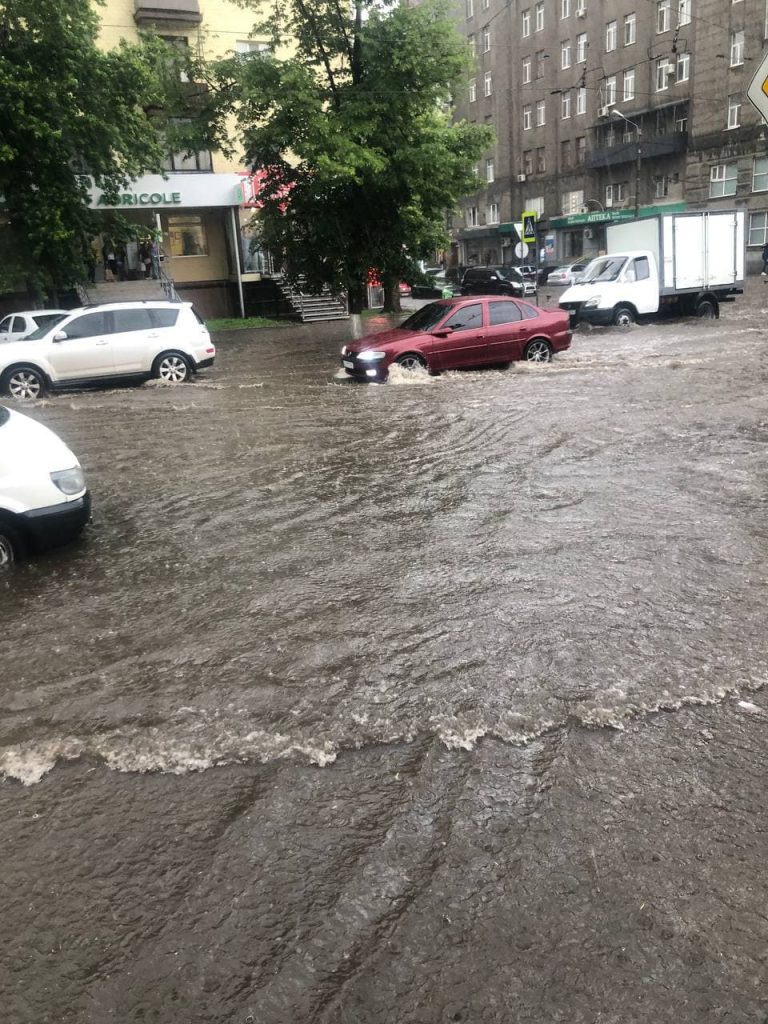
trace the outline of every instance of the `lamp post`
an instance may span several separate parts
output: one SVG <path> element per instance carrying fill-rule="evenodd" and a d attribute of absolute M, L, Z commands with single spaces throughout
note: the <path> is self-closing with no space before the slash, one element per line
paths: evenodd
<path fill-rule="evenodd" d="M 639 125 L 621 112 L 618 108 L 612 107 L 612 114 L 616 115 L 634 127 L 637 133 L 637 151 L 636 162 L 635 185 L 635 218 L 639 217 L 639 192 L 641 172 L 641 165 L 642 149 L 640 139 L 642 135 L 642 131 Z"/>

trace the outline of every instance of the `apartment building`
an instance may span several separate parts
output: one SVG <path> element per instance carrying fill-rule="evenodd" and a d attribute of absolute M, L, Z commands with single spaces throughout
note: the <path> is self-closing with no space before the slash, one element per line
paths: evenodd
<path fill-rule="evenodd" d="M 535 211 L 539 218 L 539 245 L 547 262 L 563 261 L 603 250 L 606 223 L 665 210 L 701 209 L 736 206 L 747 208 L 751 262 L 768 239 L 768 143 L 765 124 L 746 99 L 745 92 L 768 38 L 767 0 L 510 0 L 462 0 L 453 11 L 473 54 L 474 70 L 466 95 L 458 98 L 456 116 L 495 126 L 497 141 L 476 168 L 479 189 L 453 218 L 451 263 L 513 262 L 522 211 Z"/>
<path fill-rule="evenodd" d="M 203 151 L 194 153 L 168 153 L 163 175 L 148 175 L 131 183 L 118 200 L 119 211 L 129 220 L 162 237 L 165 269 L 182 298 L 193 301 L 206 316 L 229 315 L 243 309 L 243 284 L 259 278 L 259 255 L 251 252 L 248 225 L 254 190 L 253 181 L 237 158 L 228 158 L 220 153 Z M 99 43 L 106 48 L 115 47 L 121 39 L 136 40 L 140 31 L 152 29 L 173 46 L 192 47 L 199 56 L 212 60 L 236 51 L 245 57 L 270 49 L 266 40 L 253 36 L 254 12 L 227 0 L 108 0 L 96 10 L 101 20 Z M 139 276 L 138 245 L 134 242 L 127 245 L 127 273 Z M 99 189 L 92 190 L 91 203 L 98 210 L 111 208 Z"/>

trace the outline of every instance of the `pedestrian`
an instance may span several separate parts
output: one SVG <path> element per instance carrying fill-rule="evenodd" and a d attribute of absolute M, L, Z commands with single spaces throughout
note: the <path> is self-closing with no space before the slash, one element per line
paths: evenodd
<path fill-rule="evenodd" d="M 105 281 L 113 281 L 117 279 L 117 262 L 114 244 L 108 239 L 102 249 L 105 272 Z"/>
<path fill-rule="evenodd" d="M 156 238 L 151 241 L 150 248 L 151 270 L 151 275 L 153 279 L 160 279 L 160 249 L 159 244 Z"/>
<path fill-rule="evenodd" d="M 139 260 L 143 278 L 146 279 L 150 277 L 151 259 L 150 245 L 148 240 L 144 239 L 140 244 L 139 251 Z"/>
<path fill-rule="evenodd" d="M 762 276 L 764 277 L 768 276 L 768 244 L 767 242 L 762 251 Z"/>

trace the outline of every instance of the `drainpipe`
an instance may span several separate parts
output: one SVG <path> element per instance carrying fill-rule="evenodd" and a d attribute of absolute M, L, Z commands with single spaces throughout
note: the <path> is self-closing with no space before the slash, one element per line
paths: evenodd
<path fill-rule="evenodd" d="M 235 257 L 240 311 L 241 318 L 245 318 L 244 296 L 243 291 L 240 249 L 240 241 L 236 213 L 237 207 L 230 207 L 232 233 Z"/>

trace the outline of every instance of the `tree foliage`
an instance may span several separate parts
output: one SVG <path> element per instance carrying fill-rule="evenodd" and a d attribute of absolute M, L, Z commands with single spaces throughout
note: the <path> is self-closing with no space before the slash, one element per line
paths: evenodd
<path fill-rule="evenodd" d="M 148 38 L 137 44 L 121 43 L 116 50 L 104 51 L 97 47 L 98 17 L 88 0 L 0 0 L 0 221 L 0 291 L 24 286 L 35 297 L 84 279 L 84 247 L 97 228 L 87 202 L 90 178 L 113 198 L 131 177 L 160 168 L 163 149 L 161 137 L 162 117 L 179 85 L 174 53 L 158 38 Z"/>
<path fill-rule="evenodd" d="M 237 114 L 249 164 L 264 173 L 263 237 L 267 247 L 283 256 L 292 275 L 305 277 L 315 288 L 324 284 L 349 292 L 353 310 L 358 309 L 369 269 L 379 269 L 391 302 L 398 279 L 411 277 L 416 259 L 425 258 L 447 243 L 443 220 L 460 196 L 477 190 L 472 165 L 493 139 L 489 128 L 451 121 L 447 100 L 465 77 L 470 63 L 465 42 L 451 23 L 442 0 L 429 0 L 416 7 L 381 10 L 370 0 L 357 0 L 352 8 L 331 0 L 277 0 L 272 16 L 264 26 L 271 32 L 276 50 L 290 38 L 293 42 L 291 58 L 258 55 L 221 63 L 215 70 L 218 97 L 237 98 Z"/>

